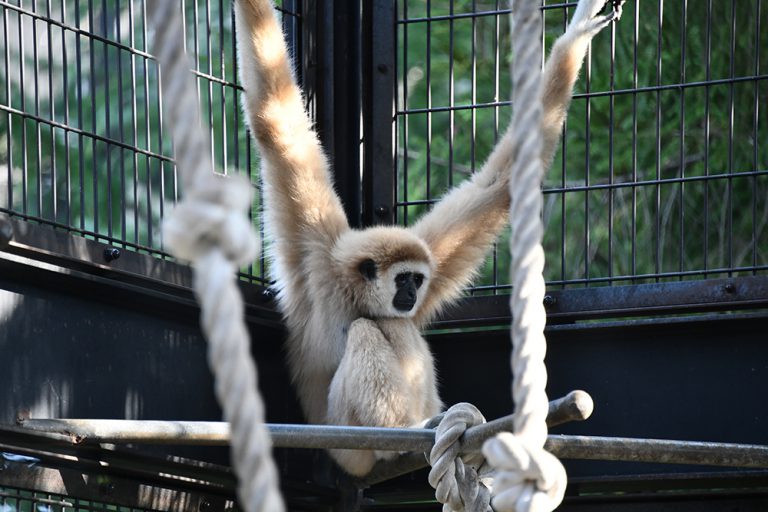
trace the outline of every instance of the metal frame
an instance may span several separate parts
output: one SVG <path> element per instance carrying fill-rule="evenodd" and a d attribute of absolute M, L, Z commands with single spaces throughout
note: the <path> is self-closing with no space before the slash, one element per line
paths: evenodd
<path fill-rule="evenodd" d="M 562 148 L 543 192 L 556 220 L 545 235 L 549 258 L 548 283 L 553 289 L 611 285 L 653 283 L 766 274 L 768 267 L 760 241 L 766 237 L 760 193 L 766 186 L 766 147 L 763 140 L 757 99 L 767 80 L 761 50 L 766 11 L 759 0 L 736 9 L 736 2 L 712 4 L 690 12 L 686 3 L 664 7 L 664 2 L 643 3 L 643 19 L 655 21 L 640 24 L 640 2 L 626 9 L 620 24 L 598 37 L 587 63 L 583 81 L 577 88 Z M 398 38 L 393 46 L 379 50 L 397 56 L 401 96 L 397 100 L 393 129 L 397 132 L 396 178 L 398 222 L 408 224 L 411 210 L 422 211 L 442 194 L 442 182 L 461 178 L 461 169 L 471 173 L 485 156 L 479 142 L 495 140 L 511 102 L 505 99 L 507 83 L 503 69 L 506 50 L 500 25 L 509 12 L 500 2 L 485 3 L 452 1 L 448 3 L 396 1 Z M 546 2 L 544 40 L 548 43 L 563 30 L 573 3 Z M 504 294 L 510 289 L 505 276 L 500 274 L 504 254 L 494 254 L 487 264 L 494 269 L 492 281 L 472 287 L 472 294 Z M 690 233 L 703 228 L 703 265 L 688 266 L 684 261 L 685 249 L 692 245 Z M 662 31 L 679 33 L 679 61 L 662 63 Z M 726 234 L 711 235 L 717 187 L 723 186 Z M 752 225 L 741 233 L 749 258 L 735 261 L 735 220 L 739 214 Z M 619 106 L 631 103 L 631 133 L 617 138 Z M 639 46 L 654 52 L 655 78 L 639 75 L 640 63 L 649 58 L 637 52 Z M 677 120 L 679 141 L 662 140 L 662 125 L 670 115 Z M 647 171 L 637 159 L 643 144 L 655 147 L 656 158 Z M 650 210 L 647 222 L 653 223 L 653 241 L 639 237 L 638 227 L 646 220 L 641 210 L 646 205 Z M 753 192 L 744 208 L 734 208 L 734 191 L 750 186 Z M 727 246 L 726 257 L 718 261 L 707 254 L 719 236 Z M 409 190 L 410 161 L 423 173 L 418 191 Z M 586 257 L 579 268 L 566 268 L 566 253 L 583 251 Z M 692 106 L 693 97 L 705 102 L 704 133 L 697 129 L 698 113 Z M 631 225 L 631 255 L 618 247 L 623 227 Z M 608 261 L 605 271 L 591 269 L 589 255 L 596 250 Z M 707 52 L 702 66 L 688 60 L 695 43 Z M 493 84 L 494 98 L 478 98 L 480 81 Z M 471 55 L 460 54 L 456 42 L 459 37 L 471 38 Z M 727 163 L 714 162 L 715 146 L 727 145 Z M 686 205 L 692 190 L 704 188 L 702 204 Z M 622 199 L 631 203 L 631 214 L 625 219 L 616 217 Z M 619 169 L 619 151 L 631 155 L 631 170 Z M 715 75 L 717 62 L 730 62 L 726 76 Z M 418 134 L 418 152 L 411 151 L 407 141 Z M 674 144 L 676 150 L 662 162 L 662 149 Z M 639 109 L 643 100 L 656 108 L 644 115 Z M 447 176 L 429 174 L 437 167 L 447 167 Z M 594 233 L 605 227 L 607 239 L 599 241 Z M 650 252 L 650 266 L 641 267 L 639 261 Z M 582 214 L 586 220 L 574 222 L 568 212 Z M 755 144 L 745 144 L 738 130 L 745 132 Z M 647 128 L 655 133 L 650 141 L 641 130 Z M 701 159 L 691 148 L 704 145 Z M 566 240 L 566 233 L 581 232 L 582 239 L 572 236 Z M 462 157 L 461 146 L 469 146 L 469 156 Z M 657 305 L 663 305 L 667 296 L 659 295 Z M 468 119 L 460 125 L 459 114 L 466 114 Z M 727 96 L 722 106 L 713 99 Z M 727 23 L 712 23 L 720 15 Z M 667 100 L 665 113 L 661 112 L 661 101 Z M 704 227 L 689 227 L 701 219 Z M 744 30 L 736 31 L 736 19 Z M 669 215 L 669 227 L 661 221 Z M 600 65 L 600 75 L 591 71 Z M 599 126 L 591 126 L 599 116 Z M 409 76 L 416 69 L 417 79 Z"/>
<path fill-rule="evenodd" d="M 395 16 L 393 0 L 374 0 L 363 3 L 363 34 L 367 36 L 363 42 L 363 122 L 364 162 L 363 189 L 364 225 L 391 224 L 395 221 L 394 135 L 392 125 L 394 110 L 394 92 L 396 81 L 396 69 L 394 57 L 395 37 Z"/>
<path fill-rule="evenodd" d="M 549 435 L 545 448 L 559 458 L 568 459 L 664 463 L 768 469 L 768 446 L 746 444 L 592 436 Z M 27 419 L 20 423 L 29 431 L 53 434 L 69 439 L 72 444 L 137 444 L 206 445 L 214 446 L 228 445 L 230 441 L 229 424 L 217 422 L 191 422 L 67 419 Z M 287 448 L 350 449 L 415 452 L 428 453 L 435 443 L 435 430 L 431 428 L 388 428 L 344 426 L 267 424 L 273 447 Z M 485 440 L 499 433 L 512 430 L 513 415 L 469 428 L 461 438 L 461 454 L 479 450 Z M 386 474 L 381 470 L 363 480 L 369 485 L 427 466 L 425 458 L 418 455 L 418 465 L 411 464 L 411 457 L 406 455 L 407 465 L 397 464 Z"/>
<path fill-rule="evenodd" d="M 118 249 L 118 256 L 108 260 L 105 252 L 116 250 L 114 246 L 101 244 L 41 225 L 37 225 L 0 213 L 0 225 L 7 231 L 5 243 L 0 243 L 0 250 L 25 258 L 13 260 L 3 256 L 4 265 L 16 265 L 17 270 L 28 269 L 43 272 L 37 261 L 53 264 L 48 270 L 54 274 L 44 279 L 51 283 L 61 280 L 70 282 L 84 280 L 91 283 L 103 283 L 98 293 L 114 297 L 118 289 L 145 297 L 138 303 L 147 304 L 146 300 L 154 301 L 161 310 L 173 311 L 177 304 L 187 314 L 198 309 L 191 292 L 191 273 L 188 266 L 151 256 Z M 550 326 L 582 320 L 714 312 L 724 310 L 759 310 L 768 308 L 768 275 L 675 283 L 645 284 L 568 290 L 551 290 L 545 298 Z M 507 324 L 511 318 L 507 296 L 469 297 L 461 300 L 458 305 L 445 311 L 430 327 L 436 329 Z M 250 321 L 276 327 L 280 326 L 280 317 L 274 306 L 271 293 L 267 287 L 243 283 L 241 288 L 245 297 Z M 77 285 L 70 287 L 83 293 L 88 289 Z"/>
<path fill-rule="evenodd" d="M 314 46 L 304 48 L 305 64 L 316 75 L 314 83 L 303 82 L 303 87 L 310 100 L 310 108 L 314 116 L 316 129 L 332 164 L 335 188 L 341 199 L 348 219 L 353 227 L 360 227 L 362 220 L 360 163 L 361 145 L 360 120 L 361 98 L 361 3 L 354 1 L 304 0 L 305 27 Z"/>
<path fill-rule="evenodd" d="M 80 296 L 145 312 L 196 322 L 199 314 L 199 307 L 192 291 L 192 274 L 189 266 L 143 254 L 119 250 L 114 247 L 71 235 L 65 231 L 57 231 L 45 225 L 36 225 L 0 213 L 0 226 L 4 226 L 10 236 L 4 242 L 0 241 L 0 268 L 4 269 L 5 275 L 24 279 L 30 283 L 38 283 L 44 287 L 71 292 L 75 289 Z M 281 317 L 274 307 L 273 296 L 267 288 L 243 281 L 240 287 L 246 301 L 246 318 L 249 323 L 282 330 Z"/>
<path fill-rule="evenodd" d="M 424 5 L 426 16 L 399 17 L 395 0 L 332 2 L 328 0 L 284 0 L 284 29 L 297 49 L 296 71 L 303 81 L 309 107 L 333 163 L 337 186 L 352 224 L 364 226 L 395 221 L 397 209 L 410 201 L 399 199 L 396 131 L 398 119 L 409 116 L 451 116 L 455 125 L 457 112 L 493 111 L 498 126 L 499 112 L 510 105 L 501 99 L 488 102 L 475 97 L 471 104 L 428 105 L 425 109 L 399 103 L 397 83 L 402 71 L 397 35 L 403 27 L 424 24 L 435 34 L 439 23 L 471 26 L 476 38 L 481 25 L 489 20 L 495 29 L 487 33 L 499 46 L 498 16 L 509 14 L 507 9 L 434 15 L 441 6 L 428 0 Z M 50 219 L 36 210 L 37 197 L 25 208 L 0 208 L 0 269 L 10 282 L 25 281 L 43 292 L 53 289 L 92 300 L 95 305 L 105 302 L 142 313 L 195 323 L 199 312 L 191 294 L 189 268 L 174 261 L 156 247 L 122 237 L 124 209 L 110 233 L 106 221 L 93 230 L 76 217 L 71 224 L 64 209 Z M 582 279 L 552 279 L 547 302 L 551 333 L 581 339 L 590 335 L 613 344 L 628 332 L 648 332 L 651 338 L 664 328 L 678 326 L 690 338 L 704 336 L 714 323 L 724 330 L 745 319 L 756 330 L 765 325 L 765 316 L 749 312 L 768 309 L 768 278 L 764 264 L 755 261 L 735 275 L 732 267 L 695 269 L 657 269 L 645 275 L 587 275 Z M 737 105 L 735 91 L 745 88 L 760 91 L 768 79 L 757 55 L 752 76 L 715 77 L 711 74 L 713 30 L 706 30 L 708 50 L 705 60 L 707 79 L 694 81 L 681 60 L 680 80 L 655 80 L 654 84 L 642 85 L 637 81 L 637 51 L 632 58 L 633 84 L 621 84 L 613 64 L 617 34 L 611 35 L 607 52 L 611 54 L 610 87 L 600 91 L 592 80 L 575 96 L 574 107 L 596 120 L 600 102 L 608 102 L 610 181 L 601 183 L 587 173 L 583 184 L 567 183 L 566 160 L 579 149 L 566 142 L 561 155 L 560 179 L 544 193 L 565 203 L 565 194 L 607 193 L 609 219 L 613 219 L 615 197 L 624 190 L 636 200 L 639 189 L 652 190 L 655 197 L 666 188 L 674 188 L 678 198 L 685 195 L 684 188 L 721 182 L 732 188 L 740 183 L 762 184 L 768 174 L 759 166 L 736 175 L 734 165 L 702 176 L 687 175 L 684 170 L 673 176 L 661 176 L 657 160 L 652 179 L 641 179 L 636 158 L 631 181 L 618 181 L 612 156 L 622 142 L 614 138 L 617 127 L 615 103 L 676 93 L 681 133 L 689 142 L 696 134 L 684 124 L 685 112 L 690 112 L 694 96 L 705 90 L 707 121 L 717 112 L 712 93 L 723 90 L 732 94 L 725 103 L 732 109 Z M 228 470 L 90 446 L 72 446 L 69 440 L 46 445 L 37 438 L 10 437 L 3 433 L 3 448 L 40 457 L 48 465 L 59 468 L 76 467 L 68 478 L 99 475 L 113 479 L 118 487 L 136 485 L 174 491 L 170 499 L 191 499 L 205 507 L 205 496 L 214 495 L 208 506 L 234 498 L 233 478 Z M 25 148 L 11 147 L 11 160 L 24 153 L 27 178 L 38 161 L 49 157 L 46 145 L 34 149 L 32 143 L 49 131 L 67 139 L 67 160 L 56 167 L 59 177 L 69 175 L 77 184 L 79 149 L 111 147 L 110 155 L 127 154 L 135 149 L 127 140 L 134 136 L 128 128 L 119 137 L 116 129 L 103 133 L 90 126 L 88 112 L 75 116 L 75 105 L 69 97 L 69 119 L 61 119 L 48 111 L 38 88 L 48 77 L 39 57 L 49 49 L 27 46 L 27 52 L 36 62 L 40 73 L 24 76 L 26 86 L 35 91 L 34 102 L 13 103 L 9 87 L 0 116 L 14 121 L 14 130 L 25 130 Z M 654 499 L 649 511 L 663 505 L 664 493 L 649 497 L 650 492 L 665 488 L 684 489 L 687 497 L 702 502 L 714 495 L 701 491 L 702 487 L 725 487 L 731 504 L 737 502 L 741 488 L 750 489 L 743 500 L 751 504 L 765 502 L 768 472 L 741 471 L 706 475 L 638 475 L 624 479 L 589 478 L 571 482 L 564 511 L 572 504 L 582 510 L 621 506 Z M 42 34 L 68 38 L 63 51 L 83 57 L 81 64 L 62 71 L 71 79 L 89 72 L 93 65 L 86 56 L 112 55 L 132 72 L 109 79 L 111 83 L 136 81 L 137 88 L 148 87 L 135 79 L 154 62 L 138 45 L 108 30 L 95 17 L 92 30 L 67 18 L 51 19 L 40 0 L 31 8 L 0 1 L 3 17 L 6 80 L 8 80 L 9 28 L 18 15 L 23 17 L 25 29 Z M 296 510 L 327 510 L 346 502 L 340 509 L 391 510 L 414 495 L 425 501 L 424 478 L 404 478 L 363 491 L 346 481 L 337 491 L 336 474 L 326 470 L 315 486 L 293 481 L 284 484 Z M 506 284 L 500 281 L 474 288 L 473 295 L 449 310 L 433 325 L 429 338 L 438 350 L 447 345 L 461 347 L 456 354 L 472 343 L 490 346 L 475 333 L 458 335 L 450 329 L 484 326 L 501 326 L 509 322 Z M 248 320 L 252 328 L 262 328 L 260 342 L 277 344 L 282 334 L 280 318 L 261 277 L 265 271 L 263 263 L 243 274 Z M 148 141 L 131 159 L 103 159 L 105 173 L 98 185 L 111 180 L 122 188 L 121 175 L 130 178 L 135 164 L 142 170 L 145 161 L 158 162 L 165 181 L 152 184 L 154 192 L 162 185 L 169 201 L 175 198 L 175 183 L 165 139 Z M 201 98 L 209 117 L 237 100 L 241 90 L 226 72 L 219 77 L 216 64 L 208 62 L 194 70 L 201 84 Z M 572 3 L 555 3 L 544 6 L 551 25 L 561 25 Z M 16 473 L 4 472 L 3 481 L 15 485 L 39 480 L 23 480 L 44 469 L 15 467 Z M 126 111 L 111 111 L 112 122 L 141 107 L 120 87 L 121 93 L 111 93 L 110 99 L 132 103 Z M 245 139 L 235 139 L 236 153 L 251 169 L 255 157 Z M 197 26 L 220 23 L 204 10 L 197 11 Z M 759 34 L 766 12 L 757 0 L 758 14 L 751 25 Z M 215 56 L 216 51 L 200 45 L 198 36 L 191 53 Z M 763 132 L 755 99 L 753 117 L 754 135 Z M 632 122 L 632 149 L 637 149 L 638 109 Z M 681 148 L 675 159 L 685 170 L 690 155 Z M 732 156 L 738 139 L 732 122 L 728 136 Z M 100 490 L 87 486 L 80 495 L 98 500 Z M 282 458 L 283 469 L 302 465 L 293 458 Z M 132 506 L 147 506 L 147 502 L 117 500 L 118 490 L 113 501 Z M 681 30 L 680 47 L 690 56 L 685 30 Z M 735 40 L 735 16 L 728 25 L 730 44 Z M 76 79 L 75 98 L 88 99 Z M 583 227 L 584 246 L 592 247 L 587 226 Z M 47 182 L 33 179 L 27 183 L 31 191 Z M 706 17 L 712 25 L 713 1 L 706 6 Z M 448 86 L 455 91 L 457 71 L 453 69 Z M 505 352 L 494 345 L 493 358 L 500 360 Z M 233 93 L 208 95 L 219 86 Z M 63 191 L 79 201 L 75 186 Z M 583 162 L 586 168 L 597 163 L 586 154 Z M 743 311 L 745 315 L 725 315 L 708 313 Z M 500 69 L 501 56 L 497 48 L 494 68 Z M 230 47 L 214 37 L 208 44 Z M 750 212 L 754 220 L 759 212 L 754 201 Z M 438 75 L 430 74 L 426 81 L 438 84 Z M 586 124 L 587 135 L 595 136 L 598 131 Z M 736 205 L 728 204 L 731 225 Z M 479 45 L 476 41 L 471 59 L 476 61 Z M 359 116 L 362 112 L 362 146 L 356 144 L 361 138 Z M 477 81 L 478 66 L 474 64 L 471 77 Z M 189 483 L 167 475 L 188 476 Z M 596 212 L 594 200 L 584 210 Z M 125 186 L 130 197 L 132 183 L 129 178 Z M 635 490 L 620 499 L 615 493 Z M 659 319 L 661 315 L 679 315 L 683 317 Z M 122 196 L 116 196 L 111 205 L 117 206 Z M 681 224 L 685 211 L 674 217 Z M 456 167 L 453 153 L 446 158 Z M 639 218 L 636 214 L 630 219 L 634 226 Z M 81 10 L 87 6 L 85 0 L 79 0 Z M 359 150 L 363 150 L 362 176 Z M 661 38 L 652 43 L 660 49 Z M 132 8 L 144 0 L 133 0 Z M 756 148 L 753 160 L 760 161 Z M 726 7 L 736 10 L 734 1 Z M 456 6 L 456 0 L 443 5 Z M 49 484 L 54 477 L 43 477 Z M 242 121 L 235 110 L 236 122 Z M 612 322 L 588 322 L 608 319 Z"/>
<path fill-rule="evenodd" d="M 397 83 L 409 78 L 398 76 L 408 65 L 397 46 L 401 42 L 408 45 L 408 27 L 426 26 L 428 36 L 436 31 L 439 24 L 450 24 L 450 49 L 453 53 L 460 23 L 470 24 L 475 38 L 482 23 L 492 22 L 495 45 L 501 45 L 500 16 L 507 16 L 508 9 L 499 8 L 474 12 L 454 12 L 454 1 L 450 2 L 451 13 L 433 13 L 430 1 L 424 5 L 425 12 L 412 17 L 393 0 L 375 0 L 371 2 L 312 2 L 308 0 L 286 0 L 282 8 L 285 33 L 300 50 L 296 64 L 297 74 L 303 80 L 309 107 L 334 166 L 337 187 L 353 226 L 394 222 L 397 209 L 408 205 L 407 192 L 404 201 L 395 197 L 398 186 L 396 146 L 402 142 L 396 136 L 399 119 L 416 116 L 450 115 L 456 130 L 455 113 L 471 110 L 474 127 L 476 110 L 492 109 L 497 131 L 500 124 L 500 109 L 509 107 L 509 101 L 500 100 L 490 103 L 477 100 L 467 104 L 433 105 L 412 108 L 400 94 Z M 710 268 L 625 276 L 614 275 L 550 280 L 550 320 L 569 321 L 606 316 L 688 312 L 692 310 L 723 308 L 765 308 L 765 286 L 758 281 L 768 268 L 756 261 L 754 265 L 737 270 L 754 275 L 739 285 L 741 277 L 731 276 L 734 268 Z M 130 83 L 149 91 L 152 87 L 154 60 L 142 49 L 140 12 L 135 12 L 136 22 L 129 33 L 93 19 L 93 29 L 79 26 L 72 12 L 62 12 L 60 20 L 42 9 L 33 10 L 3 2 L 6 64 L 9 56 L 10 29 L 16 16 L 25 30 L 37 30 L 64 38 L 63 53 L 71 57 L 101 55 L 102 50 L 124 59 L 132 74 L 123 85 Z M 160 131 L 156 143 L 149 124 L 145 127 L 147 147 L 133 148 L 129 135 L 141 143 L 140 134 L 99 132 L 86 123 L 88 115 L 75 116 L 75 106 L 70 99 L 65 112 L 44 112 L 40 105 L 44 98 L 38 93 L 33 105 L 13 103 L 9 88 L 3 108 L 6 121 L 22 117 L 30 120 L 19 129 L 60 133 L 73 144 L 61 176 L 77 177 L 75 161 L 92 137 L 94 148 L 102 144 L 121 153 L 138 151 L 131 165 L 139 170 L 143 159 L 173 163 L 165 154 L 167 144 Z M 235 42 L 210 37 L 207 45 L 198 43 L 205 25 L 232 23 L 223 16 L 225 0 L 219 0 L 219 19 L 212 19 L 210 10 L 191 9 L 189 19 L 190 33 L 196 36 L 188 51 L 199 58 L 194 71 L 201 81 L 201 99 L 209 119 L 218 108 L 226 118 L 242 91 L 229 77 L 236 71 L 223 64 Z M 754 76 L 713 77 L 709 71 L 705 81 L 687 81 L 683 65 L 680 83 L 641 85 L 635 77 L 630 87 L 613 81 L 610 91 L 590 88 L 591 69 L 588 64 L 586 90 L 575 95 L 573 110 L 584 104 L 588 113 L 595 114 L 592 103 L 607 99 L 612 106 L 619 98 L 631 96 L 635 102 L 644 95 L 678 91 L 681 97 L 681 119 L 685 113 L 685 91 L 753 84 L 756 89 L 768 78 L 761 70 L 759 52 L 755 57 Z M 567 194 L 607 191 L 612 199 L 613 193 L 629 187 L 634 195 L 644 187 L 680 186 L 747 179 L 756 187 L 767 175 L 758 168 L 737 175 L 709 173 L 705 176 L 683 176 L 626 182 L 592 183 L 576 187 L 563 182 L 544 191 L 562 198 Z M 502 277 L 490 285 L 484 283 L 472 288 L 472 296 L 444 316 L 435 326 L 487 325 L 507 318 L 505 301 L 493 297 L 509 290 Z M 82 213 L 79 219 L 43 218 L 28 205 L 27 209 L 4 208 L 0 210 L 33 226 L 39 223 L 131 251 L 169 259 L 162 249 L 120 236 L 110 230 L 87 229 Z M 247 168 L 254 168 L 249 141 L 233 138 L 234 154 L 230 159 L 224 151 L 216 154 L 238 166 L 241 152 Z M 70 249 L 71 242 L 58 236 L 59 244 L 41 242 L 40 247 L 68 258 L 76 267 L 81 256 Z M 550 32 L 566 19 L 568 4 L 553 4 L 544 6 Z M 266 285 L 262 277 L 266 271 L 263 261 L 241 275 L 257 285 Z M 496 94 L 501 95 L 501 51 L 498 47 L 493 57 Z M 82 69 L 62 68 L 65 76 L 81 85 L 80 79 L 94 67 L 90 62 Z M 130 174 L 122 161 L 114 165 L 106 158 L 107 174 L 120 172 L 113 180 L 125 179 Z M 458 72 L 451 52 L 449 86 L 454 95 Z M 176 197 L 173 172 L 159 169 L 170 181 L 164 190 Z M 560 175 L 565 180 L 569 149 L 566 144 L 562 152 Z M 477 79 L 479 50 L 473 45 L 472 76 Z M 217 57 L 221 70 L 209 61 L 200 67 L 200 55 Z M 718 294 L 718 287 L 731 285 L 731 279 L 738 293 Z M 613 64 L 617 35 L 612 33 L 609 50 Z M 44 48 L 33 45 L 33 55 L 38 63 Z M 83 202 L 87 197 L 79 199 L 69 186 L 66 197 Z M 353 142 L 361 139 L 358 114 L 362 113 L 362 147 Z M 437 78 L 427 73 L 427 85 L 434 88 Z M 232 122 L 242 123 L 241 115 L 235 107 Z M 133 119 L 141 106 L 134 101 L 130 113 Z M 759 28 L 763 11 L 758 8 L 755 22 Z M 451 149 L 448 156 L 449 165 L 457 166 Z M 81 261 L 86 265 L 102 260 L 98 257 Z M 637 55 L 633 56 L 632 69 L 637 74 Z M 126 100 L 122 89 L 113 99 Z M 713 7 L 709 4 L 706 16 L 711 20 Z M 155 272 L 157 279 L 175 279 Z M 76 98 L 86 99 L 76 86 Z M 427 72 L 433 62 L 427 54 Z M 706 62 L 709 67 L 713 56 L 708 54 Z M 362 150 L 362 179 L 360 169 L 360 150 Z M 9 154 L 9 158 L 19 158 L 18 152 Z M 633 120 L 634 139 L 638 120 Z M 756 147 L 754 157 L 756 166 L 759 158 Z M 611 134 L 616 121 L 610 118 Z M 758 212 L 752 204 L 753 219 Z M 706 295 L 704 302 L 695 296 Z M 24 176 L 35 174 L 30 169 Z"/>

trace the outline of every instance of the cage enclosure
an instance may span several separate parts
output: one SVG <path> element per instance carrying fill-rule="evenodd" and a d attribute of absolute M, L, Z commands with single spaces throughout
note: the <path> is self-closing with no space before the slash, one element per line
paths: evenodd
<path fill-rule="evenodd" d="M 153 38 L 145 0 L 2 0 L 0 120 L 0 426 L 0 510 L 214 510 L 234 508 L 234 481 L 225 447 L 135 443 L 131 446 L 77 443 L 63 436 L 38 434 L 13 426 L 18 420 L 56 418 L 218 421 L 222 415 L 215 399 L 188 266 L 170 257 L 159 226 L 182 195 L 164 113 L 158 65 L 147 44 Z M 595 38 L 577 86 L 554 164 L 544 178 L 549 395 L 554 398 L 580 388 L 592 394 L 596 411 L 588 421 L 557 426 L 552 433 L 768 445 L 768 418 L 761 405 L 768 382 L 768 143 L 768 10 L 761 0 L 676 2 L 637 0 L 626 3 L 622 19 Z M 353 226 L 410 225 L 451 187 L 468 179 L 483 163 L 511 117 L 509 7 L 499 0 L 372 0 L 368 1 L 284 0 L 277 5 L 307 105 L 333 167 L 336 189 Z M 510 414 L 508 231 L 463 299 L 428 327 L 427 336 L 436 361 L 444 403 L 472 402 L 490 419 Z M 638 462 L 565 460 L 570 482 L 562 510 L 763 510 L 768 504 L 768 471 L 757 462 L 751 468 Z M 249 176 L 254 193 L 251 215 L 262 236 L 259 161 L 239 108 L 244 92 L 238 81 L 232 0 L 181 0 L 189 54 L 216 174 Z M 424 470 L 367 486 L 344 476 L 322 450 L 275 449 L 283 493 L 290 510 L 437 510 Z M 284 364 L 284 329 L 270 287 L 268 261 L 259 258 L 238 273 L 269 423 L 304 423 Z M 544 0 L 541 6 L 545 50 L 563 32 L 576 3 Z"/>

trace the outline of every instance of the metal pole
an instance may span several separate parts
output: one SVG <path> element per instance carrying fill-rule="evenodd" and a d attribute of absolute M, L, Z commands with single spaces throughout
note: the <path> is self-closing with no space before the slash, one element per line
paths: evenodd
<path fill-rule="evenodd" d="M 768 446 L 760 445 L 651 439 L 562 435 L 549 435 L 544 448 L 562 459 L 617 461 L 699 465 L 750 468 L 768 468 Z M 406 453 L 395 459 L 382 461 L 376 465 L 370 473 L 361 479 L 361 485 L 372 485 L 428 466 L 426 458 L 423 453 Z M 474 431 L 479 426 L 467 431 L 464 438 L 466 447 L 468 436 L 475 435 Z"/>
<path fill-rule="evenodd" d="M 229 424 L 222 422 L 127 420 L 77 419 L 28 419 L 19 421 L 21 425 L 30 430 L 61 433 L 70 436 L 75 443 L 94 442 L 107 443 L 173 444 L 182 445 L 228 445 L 230 440 Z M 421 451 L 430 449 L 434 441 L 434 431 L 430 429 L 354 427 L 349 426 L 297 425 L 272 424 L 268 426 L 273 444 L 279 447 L 304 448 L 351 448 L 402 451 Z M 592 412 L 593 404 L 591 397 L 585 391 L 573 391 L 564 397 L 550 402 L 548 425 L 552 426 L 571 421 L 581 421 L 587 419 Z M 484 439 L 501 431 L 511 429 L 512 416 L 507 416 L 476 427 L 467 432 L 469 436 L 467 451 L 478 449 Z M 429 427 L 438 425 L 441 415 L 429 421 Z"/>
<path fill-rule="evenodd" d="M 768 468 L 768 446 L 743 444 L 565 435 L 549 435 L 546 448 L 560 458 L 744 467 L 751 468 Z M 197 422 L 166 422 L 123 420 L 32 420 L 22 422 L 27 429 L 68 434 L 73 442 L 124 443 L 146 440 L 171 444 L 223 445 L 228 443 L 228 426 L 223 423 Z M 434 430 L 419 428 L 390 428 L 269 424 L 268 428 L 275 447 L 365 449 L 424 452 L 429 450 L 434 442 Z M 484 437 L 487 432 L 497 429 L 486 424 L 468 430 L 465 436 L 465 451 Z M 165 435 L 159 436 L 157 427 L 161 427 Z M 503 417 L 497 424 L 510 420 Z"/>
<path fill-rule="evenodd" d="M 123 444 L 129 443 L 150 444 L 225 446 L 229 445 L 230 437 L 229 423 L 223 422 L 181 421 L 122 420 L 85 419 L 25 419 L 18 422 L 25 429 L 43 432 L 52 432 L 68 435 L 74 444 L 82 444 L 87 442 Z"/>

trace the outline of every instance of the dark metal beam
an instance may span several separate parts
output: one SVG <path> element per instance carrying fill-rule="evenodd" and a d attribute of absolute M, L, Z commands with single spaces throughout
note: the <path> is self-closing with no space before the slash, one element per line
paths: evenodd
<path fill-rule="evenodd" d="M 396 67 L 395 57 L 396 39 L 396 6 L 394 0 L 371 0 L 363 2 L 363 47 L 363 140 L 364 154 L 363 177 L 363 224 L 367 226 L 377 224 L 392 224 L 395 220 L 395 185 L 396 177 L 394 167 L 394 94 Z"/>
<path fill-rule="evenodd" d="M 105 260 L 105 253 L 111 246 L 93 241 L 45 226 L 35 224 L 0 213 L 0 221 L 12 228 L 13 236 L 0 247 L 0 274 L 5 278 L 52 289 L 157 315 L 197 322 L 199 308 L 193 294 L 191 269 L 188 265 L 122 249 L 117 259 Z M 280 316 L 264 286 L 241 282 L 240 288 L 246 302 L 246 318 L 249 323 L 278 328 L 282 327 Z"/>
<path fill-rule="evenodd" d="M 619 317 L 682 314 L 729 310 L 763 309 L 768 308 L 768 276 L 747 276 L 734 278 L 676 282 L 559 290 L 548 291 L 545 300 L 549 325 L 591 319 L 603 319 Z M 435 329 L 474 325 L 508 324 L 511 319 L 508 294 L 479 297 L 468 297 L 461 300 L 432 324 Z"/>
<path fill-rule="evenodd" d="M 353 227 L 360 227 L 361 218 L 360 147 L 360 85 L 361 81 L 360 38 L 360 2 L 352 0 L 303 0 L 304 42 L 303 46 L 304 78 L 303 88 L 320 139 L 330 162 L 335 189 L 341 199 L 348 219 Z"/>
<path fill-rule="evenodd" d="M 84 295 L 93 289 L 96 299 L 117 297 L 126 292 L 143 299 L 131 300 L 118 299 L 122 304 L 151 305 L 153 313 L 165 311 L 192 319 L 196 318 L 196 306 L 191 289 L 191 273 L 188 266 L 170 260 L 122 249 L 118 258 L 107 261 L 104 251 L 113 247 L 46 226 L 32 223 L 17 217 L 0 213 L 5 235 L 0 237 L 0 252 L 23 257 L 23 259 L 4 257 L 0 265 L 13 266 L 3 275 L 30 279 L 48 287 L 58 285 L 71 292 Z M 581 320 L 683 314 L 768 308 L 768 276 L 745 276 L 732 278 L 577 289 L 555 290 L 548 292 L 547 307 L 549 325 L 565 324 Z M 509 295 L 465 297 L 447 311 L 431 325 L 433 329 L 509 324 Z M 243 282 L 241 287 L 246 303 L 250 322 L 281 327 L 280 316 L 263 286 Z"/>

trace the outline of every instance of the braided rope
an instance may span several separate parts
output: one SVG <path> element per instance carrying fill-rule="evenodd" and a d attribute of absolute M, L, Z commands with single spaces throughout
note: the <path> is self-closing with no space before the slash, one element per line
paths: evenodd
<path fill-rule="evenodd" d="M 163 96 L 169 100 L 164 105 L 169 127 L 173 132 L 177 163 L 186 197 L 164 224 L 165 241 L 177 257 L 193 261 L 195 273 L 194 288 L 201 305 L 201 324 L 209 343 L 208 358 L 215 380 L 215 391 L 231 430 L 231 450 L 234 468 L 239 478 L 238 495 L 242 508 L 249 512 L 281 512 L 285 508 L 278 490 L 277 471 L 271 457 L 271 442 L 264 424 L 264 406 L 257 388 L 257 371 L 250 353 L 250 339 L 243 318 L 244 305 L 235 278 L 237 267 L 254 260 L 260 247 L 246 214 L 251 206 L 250 185 L 245 179 L 215 178 L 207 138 L 201 129 L 197 97 L 187 58 L 183 50 L 184 33 L 177 2 L 165 0 L 152 0 L 147 3 L 150 22 L 155 35 L 153 45 L 160 65 Z"/>
<path fill-rule="evenodd" d="M 513 434 L 500 435 L 486 442 L 483 451 L 490 464 L 498 469 L 492 503 L 496 511 L 552 511 L 562 501 L 566 481 L 565 470 L 557 459 L 543 450 L 547 435 L 546 418 L 549 406 L 546 391 L 547 373 L 545 364 L 546 342 L 544 335 L 546 316 L 543 304 L 545 294 L 543 237 L 541 180 L 543 172 L 540 156 L 542 143 L 540 130 L 532 129 L 541 125 L 542 107 L 539 93 L 542 61 L 540 0 L 512 0 L 514 26 L 512 41 L 515 60 L 513 68 L 513 102 L 515 110 L 510 130 L 515 148 L 510 181 L 511 206 L 510 213 L 512 229 L 510 249 L 512 255 L 511 276 L 513 287 L 511 299 L 512 321 L 511 334 L 513 345 L 511 362 L 513 377 L 512 394 L 516 407 Z"/>
<path fill-rule="evenodd" d="M 460 456 L 460 439 L 468 428 L 484 423 L 486 419 L 474 405 L 467 403 L 457 403 L 446 411 L 436 430 L 434 444 L 429 455 L 429 462 L 432 467 L 428 477 L 429 484 L 435 489 L 435 497 L 443 506 L 443 512 L 465 511 L 470 512 L 486 512 L 490 510 L 490 490 L 482 481 L 478 473 L 485 460 L 478 452 L 472 456 Z"/>

